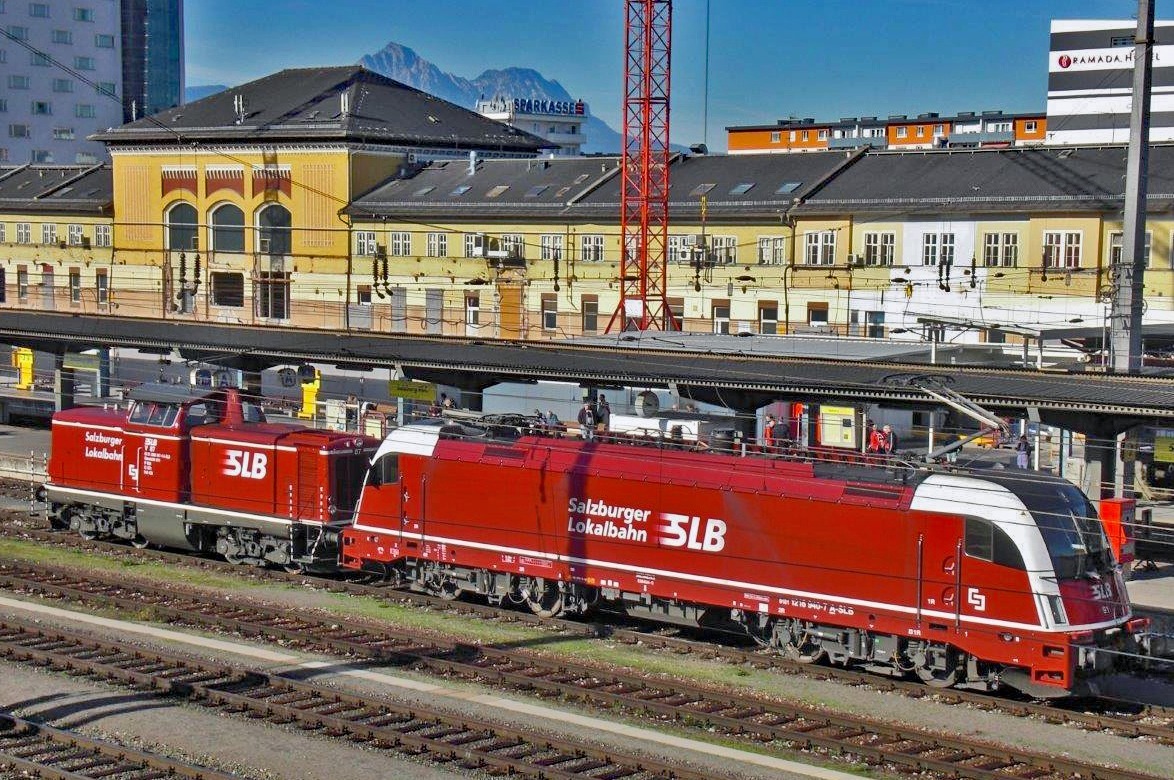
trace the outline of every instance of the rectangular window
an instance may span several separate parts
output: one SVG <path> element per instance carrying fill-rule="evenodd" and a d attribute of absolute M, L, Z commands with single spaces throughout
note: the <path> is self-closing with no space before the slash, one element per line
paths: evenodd
<path fill-rule="evenodd" d="M 554 331 L 558 329 L 558 321 L 557 298 L 556 294 L 550 293 L 544 293 L 541 299 L 541 312 L 543 329 L 547 331 Z"/>
<path fill-rule="evenodd" d="M 95 48 L 114 48 L 115 40 L 113 35 L 107 34 L 95 34 Z"/>
<path fill-rule="evenodd" d="M 53 129 L 53 136 L 54 140 L 73 140 L 75 136 L 75 132 L 73 128 L 62 128 L 58 127 Z"/>
<path fill-rule="evenodd" d="M 1 222 L 0 223 L 0 243 L 5 243 L 7 239 L 6 236 L 6 224 Z"/>
<path fill-rule="evenodd" d="M 10 74 L 7 81 L 9 89 L 18 89 L 25 90 L 29 89 L 30 84 L 30 80 L 28 76 L 14 74 Z"/>
<path fill-rule="evenodd" d="M 407 232 L 393 232 L 390 234 L 391 244 L 391 256 L 404 257 L 411 255 L 411 234 Z"/>
<path fill-rule="evenodd" d="M 711 312 L 712 314 L 712 332 L 716 334 L 730 334 L 730 305 L 729 301 L 723 300 L 715 300 L 712 304 Z"/>
<path fill-rule="evenodd" d="M 50 56 L 41 52 L 33 52 L 30 56 L 30 65 L 38 67 L 47 67 L 51 65 Z"/>
<path fill-rule="evenodd" d="M 829 305 L 825 302 L 813 302 L 807 304 L 807 321 L 809 326 L 821 328 L 826 328 L 829 323 Z"/>
<path fill-rule="evenodd" d="M 53 81 L 53 91 L 59 93 L 73 93 L 73 83 L 71 79 L 55 78 Z"/>
<path fill-rule="evenodd" d="M 29 32 L 27 27 L 12 25 L 7 28 L 8 33 L 14 40 L 23 41 L 27 41 Z"/>
<path fill-rule="evenodd" d="M 94 118 L 96 115 L 94 106 L 90 104 L 77 104 L 75 107 L 75 116 L 78 118 Z"/>
<path fill-rule="evenodd" d="M 79 269 L 71 269 L 68 275 L 70 302 L 78 305 L 81 301 L 81 275 Z"/>
<path fill-rule="evenodd" d="M 805 142 L 809 140 L 809 131 L 805 130 L 801 132 L 801 136 L 802 140 L 803 141 Z"/>
<path fill-rule="evenodd" d="M 828 135 L 828 131 L 826 129 L 822 129 L 818 131 L 818 140 L 827 140 Z"/>
<path fill-rule="evenodd" d="M 18 300 L 27 301 L 29 293 L 29 288 L 28 271 L 26 266 L 18 266 L 17 273 L 17 288 Z"/>
<path fill-rule="evenodd" d="M 691 253 L 695 247 L 686 244 L 687 237 L 680 235 L 670 235 L 667 240 L 666 255 L 666 261 L 670 263 L 675 263 L 686 264 L 690 262 Z"/>
<path fill-rule="evenodd" d="M 713 236 L 710 238 L 711 244 L 711 255 L 713 262 L 717 265 L 729 265 L 737 263 L 737 240 L 735 236 Z"/>
<path fill-rule="evenodd" d="M 1017 266 L 1018 258 L 1018 233 L 984 233 L 983 262 L 986 267 L 1005 267 L 1012 268 Z"/>
<path fill-rule="evenodd" d="M 94 13 L 92 9 L 87 7 L 75 7 L 73 10 L 73 17 L 75 21 L 84 22 L 94 22 Z"/>
<path fill-rule="evenodd" d="M 111 237 L 112 233 L 111 226 L 107 225 L 95 225 L 95 245 L 99 247 L 110 247 L 112 243 Z"/>
<path fill-rule="evenodd" d="M 211 305 L 223 307 L 238 308 L 244 308 L 244 277 L 243 273 L 225 272 L 212 272 L 211 277 Z"/>
<path fill-rule="evenodd" d="M 479 295 L 473 294 L 465 295 L 465 322 L 466 326 L 478 326 L 480 323 L 479 312 L 480 314 L 480 305 Z"/>
<path fill-rule="evenodd" d="M 776 335 L 778 332 L 778 303 L 773 301 L 767 302 L 763 301 L 758 304 L 759 333 L 765 335 Z"/>
<path fill-rule="evenodd" d="M 901 126 L 896 128 L 895 133 L 895 138 L 903 139 L 907 137 L 907 127 Z"/>
<path fill-rule="evenodd" d="M 376 235 L 374 231 L 356 231 L 355 235 L 356 239 L 356 254 L 362 256 L 371 256 L 376 254 Z"/>
<path fill-rule="evenodd" d="M 1027 120 L 1024 124 L 1024 129 L 1025 133 L 1037 133 L 1037 122 L 1034 120 Z"/>
<path fill-rule="evenodd" d="M 26 138 L 30 137 L 30 130 L 28 124 L 9 124 L 9 136 L 13 138 Z"/>
<path fill-rule="evenodd" d="M 83 226 L 79 224 L 69 224 L 67 227 L 67 236 L 69 245 L 74 246 L 79 246 L 82 244 L 83 236 Z"/>
<path fill-rule="evenodd" d="M 98 83 L 97 89 L 98 93 L 107 96 L 116 96 L 117 88 L 116 84 L 113 82 L 105 82 L 103 81 Z"/>
<path fill-rule="evenodd" d="M 255 303 L 257 316 L 261 318 L 279 320 L 285 320 L 289 318 L 290 273 L 281 272 L 261 272 L 258 276 L 255 286 Z"/>
<path fill-rule="evenodd" d="M 6 99 L 0 98 L 0 113 L 7 113 L 8 108 Z"/>
<path fill-rule="evenodd" d="M 372 302 L 372 291 L 370 285 L 358 285 L 356 289 L 356 303 L 360 306 L 371 306 Z"/>
<path fill-rule="evenodd" d="M 944 131 L 944 124 L 934 124 L 932 132 L 934 136 L 939 136 L 943 135 Z"/>
<path fill-rule="evenodd" d="M 98 269 L 96 272 L 96 295 L 98 306 L 106 306 L 109 302 L 110 289 L 108 272 L 104 269 Z"/>
<path fill-rule="evenodd" d="M 916 127 L 916 137 L 920 138 L 924 137 L 925 133 L 925 127 L 920 125 Z"/>
<path fill-rule="evenodd" d="M 90 71 L 95 70 L 95 62 L 93 57 L 83 56 L 79 56 L 74 58 L 74 66 L 76 70 Z"/>
<path fill-rule="evenodd" d="M 922 260 L 924 266 L 932 266 L 953 264 L 955 255 L 955 236 L 951 233 L 936 234 L 932 233 L 924 233 L 922 240 Z"/>
<path fill-rule="evenodd" d="M 52 152 L 48 150 L 42 150 L 34 149 L 30 155 L 31 161 L 35 163 L 51 163 L 54 161 Z"/>
<path fill-rule="evenodd" d="M 464 236 L 464 258 L 470 258 L 481 257 L 485 256 L 486 240 L 485 234 L 467 233 Z"/>
<path fill-rule="evenodd" d="M 596 234 L 581 235 L 581 259 L 586 262 L 601 262 L 604 258 L 604 236 Z"/>
<path fill-rule="evenodd" d="M 1121 262 L 1123 246 L 1123 232 L 1111 232 L 1110 236 L 1109 266 L 1113 266 Z M 1151 250 L 1153 235 L 1151 231 L 1146 231 L 1145 236 L 1145 242 L 1143 250 L 1145 267 L 1149 268 L 1153 266 L 1151 264 L 1152 256 Z"/>
<path fill-rule="evenodd" d="M 31 113 L 34 115 L 39 115 L 46 116 L 52 114 L 52 107 L 50 102 L 46 101 L 32 101 L 31 106 Z"/>
<path fill-rule="evenodd" d="M 993 122 L 988 124 L 988 132 L 1011 132 L 1012 128 L 1012 122 Z"/>
<path fill-rule="evenodd" d="M 870 266 L 890 266 L 894 264 L 895 258 L 895 232 L 866 232 L 864 236 L 864 264 Z"/>
<path fill-rule="evenodd" d="M 71 45 L 73 43 L 72 32 L 68 30 L 61 30 L 57 29 L 52 31 L 51 41 L 55 44 Z"/>
<path fill-rule="evenodd" d="M 770 135 L 770 143 L 776 144 L 781 142 L 781 133 L 778 131 L 773 131 Z"/>
<path fill-rule="evenodd" d="M 869 338 L 885 338 L 885 311 L 866 311 L 866 320 L 867 328 L 864 335 Z"/>
<path fill-rule="evenodd" d="M 779 265 L 785 262 L 785 237 L 759 237 L 757 241 L 757 262 L 761 265 Z"/>
<path fill-rule="evenodd" d="M 35 18 L 50 18 L 49 7 L 47 3 L 35 2 L 29 2 L 29 16 Z"/>
<path fill-rule="evenodd" d="M 432 257 L 448 257 L 448 233 L 443 233 L 431 232 L 427 234 L 427 256 Z"/>
<path fill-rule="evenodd" d="M 685 307 L 683 298 L 667 298 L 668 309 L 672 316 L 670 321 L 666 321 L 665 325 L 665 329 L 678 331 L 682 330 L 685 320 Z"/>
<path fill-rule="evenodd" d="M 42 239 L 41 243 L 44 245 L 51 245 L 57 243 L 57 225 L 54 223 L 42 223 Z"/>
<path fill-rule="evenodd" d="M 522 258 L 525 256 L 524 249 L 524 237 L 520 234 L 502 234 L 500 241 L 500 246 L 506 257 L 513 258 Z"/>
<path fill-rule="evenodd" d="M 550 261 L 563 259 L 564 237 L 562 234 L 543 234 L 540 238 L 540 245 L 541 259 Z"/>
<path fill-rule="evenodd" d="M 16 242 L 19 244 L 31 244 L 31 223 L 17 223 L 16 230 Z"/>
<path fill-rule="evenodd" d="M 598 332 L 598 301 L 597 296 L 591 295 L 586 295 L 581 298 L 582 331 L 585 335 Z"/>
<path fill-rule="evenodd" d="M 1043 268 L 1079 268 L 1081 264 L 1081 255 L 1082 233 L 1075 231 L 1048 231 L 1044 233 Z"/>
<path fill-rule="evenodd" d="M 835 231 L 829 231 L 810 232 L 805 234 L 805 264 L 810 265 L 833 265 L 835 257 L 835 243 L 836 235 Z"/>

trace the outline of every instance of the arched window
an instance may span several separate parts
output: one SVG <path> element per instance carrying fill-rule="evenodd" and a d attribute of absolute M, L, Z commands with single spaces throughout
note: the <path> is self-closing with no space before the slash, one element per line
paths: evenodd
<path fill-rule="evenodd" d="M 182 251 L 198 249 L 198 219 L 195 207 L 186 203 L 178 203 L 169 210 L 166 217 L 167 231 L 167 248 L 173 251 Z"/>
<path fill-rule="evenodd" d="M 226 204 L 215 209 L 211 214 L 212 236 L 212 250 L 219 252 L 245 252 L 244 225 L 244 213 L 238 206 Z"/>
<path fill-rule="evenodd" d="M 259 242 L 258 251 L 263 254 L 276 255 L 285 255 L 290 254 L 291 216 L 289 210 L 280 205 L 273 204 L 266 207 L 258 213 Z"/>

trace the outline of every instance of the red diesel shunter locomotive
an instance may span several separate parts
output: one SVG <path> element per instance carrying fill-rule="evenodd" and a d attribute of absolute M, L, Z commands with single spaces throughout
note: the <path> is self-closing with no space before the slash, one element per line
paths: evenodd
<path fill-rule="evenodd" d="M 232 562 L 281 565 L 290 569 L 337 570 L 339 530 L 350 522 L 359 487 L 378 439 L 266 422 L 258 408 L 242 403 L 236 390 L 153 384 L 132 389 L 130 409 L 76 408 L 54 414 L 46 499 L 54 526 L 72 528 L 88 538 L 105 536 L 199 552 L 217 552 Z"/>
<path fill-rule="evenodd" d="M 892 675 L 914 673 L 931 685 L 993 689 L 1005 684 L 1044 697 L 1091 689 L 1096 675 L 1114 667 L 1112 650 L 1132 650 L 1142 622 L 1133 620 L 1124 584 L 1092 506 L 1083 493 L 1063 479 L 996 469 L 962 472 L 741 455 L 513 434 L 503 426 L 484 431 L 438 421 L 393 430 L 374 456 L 352 526 L 343 532 L 342 563 L 450 597 L 468 592 L 522 604 L 543 615 L 583 611 L 602 600 L 658 619 L 726 624 L 733 619 L 755 638 L 800 660 L 851 663 Z"/>

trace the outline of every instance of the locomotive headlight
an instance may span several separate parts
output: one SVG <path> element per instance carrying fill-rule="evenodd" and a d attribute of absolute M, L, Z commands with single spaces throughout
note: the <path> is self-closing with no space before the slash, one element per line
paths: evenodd
<path fill-rule="evenodd" d="M 1057 595 L 1046 595 L 1045 598 L 1047 602 L 1054 624 L 1066 624 L 1068 621 L 1061 596 Z"/>

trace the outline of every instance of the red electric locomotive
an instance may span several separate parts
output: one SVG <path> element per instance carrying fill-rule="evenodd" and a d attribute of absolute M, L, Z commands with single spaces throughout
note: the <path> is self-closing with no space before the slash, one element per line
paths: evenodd
<path fill-rule="evenodd" d="M 130 409 L 77 408 L 54 414 L 47 494 L 50 518 L 55 526 L 73 528 L 89 539 L 104 536 L 125 539 L 139 546 L 151 544 L 203 552 L 218 552 L 232 562 L 279 565 L 292 569 L 337 570 L 338 532 L 350 522 L 359 487 L 378 440 L 368 437 L 265 422 L 258 408 L 242 403 L 236 390 L 152 384 L 133 389 Z"/>
<path fill-rule="evenodd" d="M 1092 688 L 1096 675 L 1113 667 L 1111 650 L 1132 650 L 1135 630 L 1125 587 L 1092 506 L 1079 490 L 1063 479 L 997 470 L 967 473 L 849 463 L 815 463 L 783 457 L 747 457 L 733 452 L 695 451 L 529 435 L 495 436 L 440 421 L 406 426 L 391 433 L 374 457 L 352 527 L 343 532 L 342 563 L 452 597 L 466 591 L 524 604 L 543 615 L 582 611 L 601 600 L 665 620 L 740 623 L 750 635 L 800 660 L 851 663 L 892 675 L 915 673 L 931 685 L 993 689 L 1005 684 L 1037 695 L 1056 696 Z"/>

